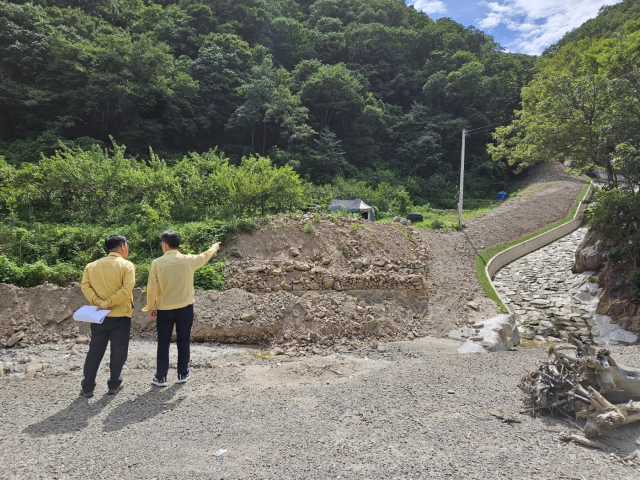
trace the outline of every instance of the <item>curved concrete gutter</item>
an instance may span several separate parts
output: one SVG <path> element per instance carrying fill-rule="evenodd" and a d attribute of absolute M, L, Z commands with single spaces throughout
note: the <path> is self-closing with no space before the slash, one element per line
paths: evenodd
<path fill-rule="evenodd" d="M 498 271 L 506 265 L 518 259 L 563 237 L 580 227 L 582 223 L 585 206 L 584 202 L 590 198 L 593 192 L 593 184 L 590 184 L 578 206 L 573 219 L 555 228 L 513 246 L 493 256 L 487 263 L 485 267 L 485 273 L 490 283 L 491 287 L 510 313 L 513 313 L 509 309 L 505 301 L 498 292 L 493 283 L 493 278 Z"/>

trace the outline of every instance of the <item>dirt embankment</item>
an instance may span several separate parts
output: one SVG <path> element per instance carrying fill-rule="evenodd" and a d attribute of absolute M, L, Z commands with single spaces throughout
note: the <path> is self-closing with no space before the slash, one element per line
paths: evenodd
<path fill-rule="evenodd" d="M 414 338 L 428 333 L 424 328 L 428 302 L 424 288 L 427 266 L 427 249 L 417 237 L 418 233 L 410 227 L 398 224 L 373 224 L 350 218 L 332 220 L 330 216 L 299 215 L 268 217 L 266 224 L 251 235 L 241 235 L 237 245 L 220 255 L 228 257 L 226 291 L 196 291 L 193 339 L 277 345 L 291 353 L 317 351 L 324 352 L 334 347 L 353 348 L 383 340 Z M 30 346 L 89 334 L 89 327 L 72 321 L 72 313 L 86 302 L 77 285 L 63 288 L 47 284 L 26 290 L 0 283 L 0 345 Z M 155 324 L 140 308 L 145 303 L 141 289 L 133 291 L 136 307 L 132 320 L 133 333 L 142 337 L 154 334 Z"/>
<path fill-rule="evenodd" d="M 225 270 L 227 288 L 241 288 L 251 292 L 312 291 L 325 290 L 330 291 L 383 289 L 388 290 L 424 290 L 424 280 L 427 269 L 428 253 L 415 229 L 398 223 L 374 223 L 355 218 L 308 214 L 304 215 L 281 215 L 267 218 L 268 224 L 251 235 L 241 236 L 236 246 L 220 255 L 230 255 Z"/>

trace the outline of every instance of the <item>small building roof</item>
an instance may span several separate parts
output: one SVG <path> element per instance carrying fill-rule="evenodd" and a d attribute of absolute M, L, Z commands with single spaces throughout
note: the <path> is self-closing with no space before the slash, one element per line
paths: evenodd
<path fill-rule="evenodd" d="M 348 200 L 335 200 L 335 199 L 331 201 L 330 207 L 330 211 L 334 212 L 346 208 L 348 213 L 356 213 L 370 211 L 374 208 L 368 205 L 360 199 Z"/>

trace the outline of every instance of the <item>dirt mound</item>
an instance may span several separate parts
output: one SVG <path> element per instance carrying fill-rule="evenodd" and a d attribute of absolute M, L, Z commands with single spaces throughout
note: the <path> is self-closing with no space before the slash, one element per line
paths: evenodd
<path fill-rule="evenodd" d="M 335 345 L 355 347 L 379 339 L 386 340 L 422 336 L 421 321 L 427 307 L 422 295 L 405 292 L 391 292 L 387 298 L 377 297 L 368 292 L 330 293 L 304 292 L 301 296 L 283 291 L 271 294 L 255 294 L 236 289 L 221 292 L 197 291 L 196 296 L 192 337 L 194 341 L 214 341 L 280 345 L 290 353 L 310 351 L 314 348 L 324 350 Z M 89 325 L 71 320 L 73 312 L 86 302 L 78 285 L 65 288 L 49 285 L 24 289 L 0 283 L 0 346 L 14 345 L 25 346 L 59 341 L 89 334 Z M 132 319 L 133 334 L 137 336 L 155 338 L 155 322 L 137 308 Z M 143 305 L 141 289 L 135 289 L 134 296 L 137 305 Z"/>
<path fill-rule="evenodd" d="M 347 217 L 308 214 L 287 216 L 283 215 L 261 219 L 266 224 L 252 235 L 241 235 L 238 244 L 221 254 L 230 257 L 225 268 L 226 288 L 239 288 L 254 292 L 322 290 L 380 289 L 401 290 L 422 290 L 427 266 L 427 250 L 414 229 L 399 223 L 375 223 Z"/>

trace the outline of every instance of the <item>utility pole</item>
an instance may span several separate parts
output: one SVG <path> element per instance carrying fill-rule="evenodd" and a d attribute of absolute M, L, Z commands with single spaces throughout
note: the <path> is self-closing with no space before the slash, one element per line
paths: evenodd
<path fill-rule="evenodd" d="M 462 134 L 462 144 L 461 157 L 460 176 L 459 199 L 458 215 L 459 219 L 459 228 L 462 229 L 462 223 L 463 201 L 464 174 L 465 147 L 466 130 L 463 129 Z"/>

